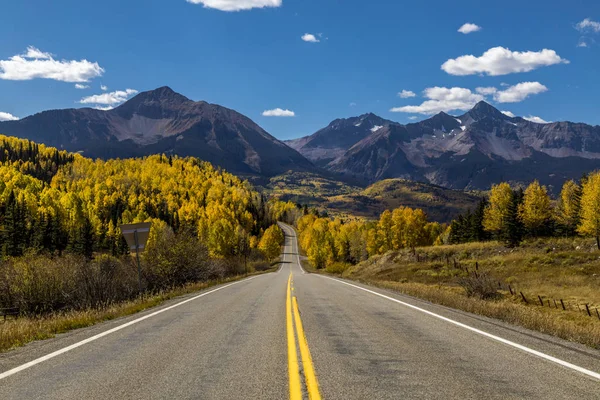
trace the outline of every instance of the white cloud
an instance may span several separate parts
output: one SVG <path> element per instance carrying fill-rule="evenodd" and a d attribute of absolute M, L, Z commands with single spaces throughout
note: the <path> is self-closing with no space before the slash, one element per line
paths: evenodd
<path fill-rule="evenodd" d="M 553 122 L 551 121 L 546 121 L 543 119 L 537 116 L 531 116 L 531 115 L 527 117 L 523 117 L 523 119 L 536 123 L 543 124 L 547 124 Z"/>
<path fill-rule="evenodd" d="M 456 87 L 450 88 L 440 87 L 426 88 L 423 96 L 429 99 L 420 105 L 414 106 L 408 106 L 393 108 L 389 111 L 394 112 L 416 113 L 428 115 L 438 113 L 442 111 L 447 112 L 454 110 L 461 110 L 465 111 L 469 110 L 480 101 L 484 100 L 484 96 L 479 94 L 473 93 L 470 89 Z"/>
<path fill-rule="evenodd" d="M 277 109 L 267 110 L 262 113 L 263 116 L 270 117 L 295 117 L 295 112 L 288 110 L 284 110 L 280 108 L 275 108 Z"/>
<path fill-rule="evenodd" d="M 416 116 L 411 116 L 407 118 L 410 120 L 416 120 L 419 118 Z"/>
<path fill-rule="evenodd" d="M 497 88 L 493 87 L 477 87 L 476 90 L 476 92 L 485 96 L 495 94 L 498 90 Z"/>
<path fill-rule="evenodd" d="M 506 75 L 511 73 L 528 72 L 541 67 L 564 63 L 569 63 L 569 61 L 560 57 L 554 50 L 544 49 L 537 52 L 528 51 L 524 52 L 514 52 L 506 48 L 500 47 L 496 47 L 488 50 L 480 57 L 476 57 L 472 55 L 466 55 L 453 59 L 447 60 L 441 67 L 444 71 L 452 75 L 456 75 L 461 76 L 479 74 L 486 74 L 492 76 Z"/>
<path fill-rule="evenodd" d="M 416 94 L 412 91 L 406 90 L 402 90 L 402 91 L 398 93 L 398 96 L 402 98 L 411 98 L 416 96 Z"/>
<path fill-rule="evenodd" d="M 75 84 L 75 88 L 81 90 L 87 89 L 91 87 L 89 85 L 79 84 Z"/>
<path fill-rule="evenodd" d="M 109 88 L 105 85 L 101 85 L 100 87 L 102 91 L 107 91 L 108 89 Z"/>
<path fill-rule="evenodd" d="M 600 33 L 600 22 L 594 21 L 589 18 L 587 18 L 575 25 L 577 30 L 584 32 L 587 31 L 592 31 L 596 33 Z"/>
<path fill-rule="evenodd" d="M 355 102 L 351 102 L 349 106 L 352 107 L 356 107 L 357 105 L 357 103 Z"/>
<path fill-rule="evenodd" d="M 458 30 L 458 32 L 465 34 L 467 34 L 479 31 L 482 29 L 481 27 L 475 24 L 471 23 L 465 23 L 465 24 L 461 26 Z"/>
<path fill-rule="evenodd" d="M 14 121 L 19 120 L 19 118 L 9 113 L 4 112 L 0 112 L 0 121 Z"/>
<path fill-rule="evenodd" d="M 516 85 L 509 87 L 503 91 L 499 91 L 494 94 L 494 100 L 500 103 L 512 103 L 519 102 L 524 100 L 531 95 L 542 93 L 548 91 L 548 88 L 542 84 L 538 82 L 523 82 Z"/>
<path fill-rule="evenodd" d="M 195 4 L 202 4 L 206 8 L 211 8 L 227 12 L 247 10 L 255 8 L 280 7 L 282 3 L 282 0 L 186 0 L 190 3 Z"/>
<path fill-rule="evenodd" d="M 138 91 L 133 89 L 127 89 L 123 91 L 118 91 L 85 97 L 80 100 L 80 104 L 88 104 L 109 105 L 113 105 L 121 103 L 129 99 L 129 97 L 138 93 Z"/>
<path fill-rule="evenodd" d="M 303 41 L 313 43 L 319 43 L 320 41 L 314 34 L 306 33 L 301 37 Z"/>
<path fill-rule="evenodd" d="M 25 54 L 12 56 L 7 60 L 0 60 L 0 79 L 21 81 L 22 80 L 45 79 L 50 79 L 64 82 L 77 83 L 87 82 L 91 79 L 101 76 L 104 72 L 97 62 L 93 63 L 84 59 L 79 61 L 73 60 L 55 60 L 51 54 L 43 52 L 36 48 L 29 46 Z"/>
<path fill-rule="evenodd" d="M 514 118 L 517 116 L 513 113 L 509 111 L 501 111 L 502 113 L 503 114 L 509 117 Z"/>
<path fill-rule="evenodd" d="M 30 45 L 27 49 L 26 53 L 22 55 L 23 58 L 34 59 L 52 59 L 52 54 L 43 52 L 36 48 Z"/>
<path fill-rule="evenodd" d="M 104 111 L 108 111 L 114 109 L 114 107 L 112 106 L 98 106 L 94 107 L 94 109 Z"/>
<path fill-rule="evenodd" d="M 588 45 L 584 38 L 581 38 L 577 45 L 577 47 L 584 48 L 588 47 Z"/>

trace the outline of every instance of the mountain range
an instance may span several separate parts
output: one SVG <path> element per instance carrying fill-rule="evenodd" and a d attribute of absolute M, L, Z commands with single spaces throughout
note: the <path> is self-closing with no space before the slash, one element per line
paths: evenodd
<path fill-rule="evenodd" d="M 86 156 L 94 158 L 127 158 L 159 153 L 176 154 L 182 156 L 194 156 L 241 175 L 253 175 L 272 176 L 291 170 L 313 170 L 314 166 L 304 157 L 269 134 L 246 116 L 227 108 L 202 101 L 195 102 L 175 92 L 168 87 L 162 87 L 155 90 L 141 93 L 114 109 L 105 111 L 88 108 L 45 111 L 18 121 L 0 122 L 0 133 L 28 139 L 73 152 L 80 152 Z"/>
<path fill-rule="evenodd" d="M 524 184 L 536 179 L 556 192 L 565 180 L 579 178 L 582 174 L 600 168 L 600 127 L 571 122 L 537 123 L 518 117 L 507 116 L 486 102 L 480 102 L 463 115 L 455 116 L 442 112 L 422 121 L 405 125 L 385 119 L 371 113 L 357 117 L 335 120 L 326 127 L 309 136 L 283 142 L 272 136 L 249 118 L 231 109 L 201 101 L 193 101 L 167 87 L 141 93 L 114 109 L 107 111 L 88 108 L 45 111 L 17 121 L 0 122 L 0 133 L 28 139 L 95 158 L 127 158 L 162 153 L 197 157 L 242 176 L 267 178 L 291 172 L 307 172 L 366 185 L 388 178 L 399 178 L 425 182 L 453 189 L 487 190 L 495 182 L 506 181 L 516 184 Z"/>
<path fill-rule="evenodd" d="M 461 116 L 452 116 L 443 112 L 423 121 L 405 125 L 383 119 L 372 114 L 346 119 L 335 120 L 327 127 L 310 136 L 286 142 L 315 163 L 330 171 L 370 183 L 389 178 L 401 178 L 432 183 L 441 186 L 458 189 L 488 189 L 494 182 L 507 181 L 516 184 L 528 183 L 535 179 L 555 190 L 559 188 L 565 180 L 579 178 L 583 174 L 600 167 L 600 126 L 592 126 L 581 123 L 563 122 L 540 124 L 517 117 L 507 116 L 483 100 Z"/>

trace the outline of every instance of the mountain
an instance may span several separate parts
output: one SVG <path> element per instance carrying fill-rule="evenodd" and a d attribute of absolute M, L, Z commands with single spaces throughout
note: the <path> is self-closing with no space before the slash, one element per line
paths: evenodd
<path fill-rule="evenodd" d="M 74 152 L 80 152 L 91 158 L 129 158 L 159 153 L 176 154 L 182 156 L 194 156 L 238 174 L 273 176 L 291 170 L 310 171 L 315 168 L 310 161 L 269 134 L 247 117 L 231 109 L 201 101 L 195 102 L 167 87 L 163 87 L 142 93 L 108 112 L 89 108 L 46 111 L 17 121 L 0 122 L 0 133 L 27 139 Z"/>
<path fill-rule="evenodd" d="M 515 184 L 524 184 L 536 179 L 556 191 L 565 180 L 579 178 L 583 174 L 600 167 L 600 126 L 592 126 L 580 123 L 560 122 L 545 124 L 534 123 L 519 117 L 511 118 L 485 102 L 480 102 L 465 114 L 455 117 L 442 112 L 426 120 L 406 125 L 391 122 L 372 132 L 349 147 L 344 141 L 338 146 L 345 151 L 324 165 L 327 170 L 370 183 L 389 178 L 401 178 L 422 181 L 450 188 L 485 190 L 498 181 L 508 181 Z M 336 145 L 330 142 L 327 147 L 313 146 L 308 153 L 304 145 L 297 149 L 308 158 L 319 151 L 326 151 Z M 319 132 L 303 140 L 310 143 Z M 344 132 L 336 132 L 336 137 L 344 137 Z"/>
<path fill-rule="evenodd" d="M 326 127 L 320 130 L 313 135 L 297 139 L 285 141 L 286 144 L 298 151 L 311 161 L 317 165 L 322 166 L 342 156 L 350 148 L 373 133 L 387 125 L 398 125 L 397 123 L 386 120 L 371 113 L 356 117 L 345 119 L 338 119 L 332 122 Z"/>

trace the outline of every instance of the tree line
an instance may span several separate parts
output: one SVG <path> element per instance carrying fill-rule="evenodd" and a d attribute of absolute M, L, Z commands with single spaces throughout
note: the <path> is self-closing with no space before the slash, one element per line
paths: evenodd
<path fill-rule="evenodd" d="M 101 161 L 88 159 L 79 155 L 62 152 L 24 140 L 0 137 L 4 162 L 0 163 L 0 247 L 2 256 L 22 256 L 27 250 L 59 255 L 66 251 L 91 258 L 95 252 L 108 252 L 114 255 L 120 255 L 127 251 L 119 229 L 120 224 L 153 221 L 152 239 L 160 229 L 171 229 L 176 233 L 184 231 L 193 233 L 208 249 L 212 257 L 223 258 L 238 256 L 248 249 L 249 244 L 258 242 L 264 231 L 276 221 L 297 208 L 294 204 L 272 201 L 253 190 L 250 184 L 195 158 L 183 158 L 161 155 L 137 159 Z"/>
<path fill-rule="evenodd" d="M 295 204 L 271 200 L 254 190 L 249 183 L 196 158 L 156 155 L 143 158 L 120 160 L 93 160 L 19 139 L 0 136 L 0 307 L 18 307 L 25 312 L 38 313 L 93 306 L 128 299 L 137 294 L 135 267 L 126 256 L 128 249 L 119 227 L 123 223 L 152 222 L 147 254 L 142 259 L 144 289 L 153 291 L 197 281 L 222 277 L 254 269 L 269 267 L 269 263 L 278 257 L 283 235 L 276 221 L 294 219 L 301 211 Z M 113 294 L 104 296 L 103 291 Z"/>
<path fill-rule="evenodd" d="M 299 243 L 306 253 L 309 261 L 314 268 L 331 268 L 340 269 L 345 265 L 356 264 L 372 256 L 383 254 L 389 251 L 433 245 L 444 230 L 444 226 L 436 222 L 429 222 L 423 210 L 400 207 L 392 211 L 388 210 L 382 213 L 379 219 L 375 221 L 366 221 L 358 219 L 348 219 L 321 217 L 313 213 L 307 213 L 297 221 L 297 227 L 299 234 Z"/>
<path fill-rule="evenodd" d="M 552 200 L 546 187 L 535 181 L 524 189 L 520 188 L 514 189 L 507 183 L 501 183 L 492 187 L 489 199 L 483 199 L 476 210 L 460 216 L 452 222 L 445 235 L 446 242 L 453 244 L 495 239 L 503 241 L 508 247 L 518 246 L 524 238 L 559 236 L 568 237 L 578 235 L 595 237 L 600 249 L 600 172 L 594 172 L 581 178 L 578 182 L 571 180 L 565 182 L 556 202 Z"/>

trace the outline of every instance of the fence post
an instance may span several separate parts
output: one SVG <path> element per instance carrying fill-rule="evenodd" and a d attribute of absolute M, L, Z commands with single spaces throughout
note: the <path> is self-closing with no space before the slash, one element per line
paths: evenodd
<path fill-rule="evenodd" d="M 541 296 L 538 295 L 538 298 L 542 307 L 544 306 L 543 300 L 542 300 Z"/>
<path fill-rule="evenodd" d="M 599 320 L 600 320 L 600 314 L 597 308 L 595 309 Z"/>
<path fill-rule="evenodd" d="M 512 296 L 514 294 L 512 289 L 511 285 L 508 285 L 509 290 Z"/>
<path fill-rule="evenodd" d="M 563 310 L 566 311 L 566 308 L 562 299 L 560 300 Z"/>
<path fill-rule="evenodd" d="M 591 317 L 591 314 L 588 304 L 586 304 L 586 309 L 589 316 Z"/>
<path fill-rule="evenodd" d="M 553 299 L 555 307 L 555 308 L 559 308 L 557 306 L 557 303 L 555 299 Z"/>
<path fill-rule="evenodd" d="M 523 300 L 527 305 L 528 303 L 528 302 L 525 296 L 522 292 L 519 293 L 521 294 Z"/>

